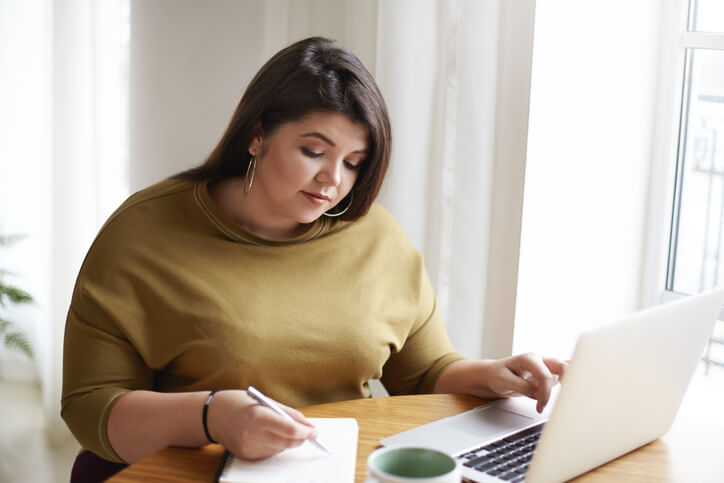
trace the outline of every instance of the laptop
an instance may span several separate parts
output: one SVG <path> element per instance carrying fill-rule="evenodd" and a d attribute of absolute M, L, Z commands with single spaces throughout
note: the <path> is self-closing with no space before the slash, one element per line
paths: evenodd
<path fill-rule="evenodd" d="M 584 333 L 579 337 L 574 352 L 555 397 L 541 415 L 535 412 L 535 401 L 521 397 L 497 400 L 452 417 L 445 418 L 381 440 L 382 445 L 410 445 L 432 447 L 461 459 L 464 478 L 476 482 L 512 481 L 557 482 L 568 480 L 648 443 L 664 434 L 671 426 L 724 303 L 724 290 L 719 289 L 630 315 L 616 322 Z"/>

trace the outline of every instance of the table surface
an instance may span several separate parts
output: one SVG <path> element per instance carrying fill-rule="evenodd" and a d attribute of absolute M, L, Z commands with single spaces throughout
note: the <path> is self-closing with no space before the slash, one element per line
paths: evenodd
<path fill-rule="evenodd" d="M 609 482 L 646 481 L 667 482 L 724 482 L 724 434 L 718 426 L 714 432 L 709 425 L 698 419 L 690 420 L 679 416 L 671 430 L 661 438 L 577 478 L 577 482 Z M 310 406 L 300 410 L 308 417 L 354 417 L 359 421 L 359 437 L 355 481 L 364 482 L 367 456 L 379 446 L 380 439 L 444 417 L 454 415 L 479 405 L 485 401 L 470 396 L 447 395 L 421 395 L 353 400 Z M 198 449 L 172 448 L 164 449 L 128 467 L 113 477 L 110 482 L 161 481 L 188 482 L 208 482 L 213 480 L 224 451 L 221 446 L 212 444 Z"/>

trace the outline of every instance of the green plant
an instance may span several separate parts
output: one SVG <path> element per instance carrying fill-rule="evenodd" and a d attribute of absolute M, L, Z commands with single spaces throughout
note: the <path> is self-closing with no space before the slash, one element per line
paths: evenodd
<path fill-rule="evenodd" d="M 25 334 L 12 322 L 4 319 L 0 313 L 0 334 L 3 338 L 5 345 L 10 348 L 14 348 L 23 352 L 31 358 L 33 357 L 33 353 L 32 348 Z M 33 302 L 32 296 L 26 292 L 20 289 L 5 283 L 4 276 L 12 274 L 9 272 L 0 268 L 0 307 L 5 308 L 8 303 L 13 304 L 24 304 Z M 9 246 L 21 238 L 20 236 L 10 236 L 0 235 L 0 249 Z"/>

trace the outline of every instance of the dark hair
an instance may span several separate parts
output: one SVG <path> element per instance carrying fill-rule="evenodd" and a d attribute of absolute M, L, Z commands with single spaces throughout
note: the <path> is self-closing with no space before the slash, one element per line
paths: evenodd
<path fill-rule="evenodd" d="M 259 70 L 246 89 L 221 140 L 203 164 L 175 176 L 181 178 L 201 180 L 245 175 L 250 159 L 248 147 L 260 124 L 264 136 L 272 135 L 282 124 L 298 120 L 313 112 L 336 112 L 346 114 L 351 120 L 365 124 L 369 134 L 368 154 L 353 188 L 353 201 L 348 211 L 338 219 L 355 220 L 366 213 L 378 194 L 389 164 L 391 149 L 391 128 L 385 102 L 373 78 L 356 56 L 331 40 L 320 37 L 311 37 L 297 42 L 278 52 Z"/>

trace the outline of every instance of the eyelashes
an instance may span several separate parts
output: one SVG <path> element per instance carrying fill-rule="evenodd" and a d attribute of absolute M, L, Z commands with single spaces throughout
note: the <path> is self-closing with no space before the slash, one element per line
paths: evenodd
<path fill-rule="evenodd" d="M 302 146 L 301 150 L 304 155 L 312 158 L 317 159 L 323 157 L 325 153 L 318 153 L 303 147 Z M 361 163 L 355 165 L 347 161 L 344 161 L 344 166 L 351 170 L 358 170 Z"/>
<path fill-rule="evenodd" d="M 310 150 L 306 148 L 301 148 L 302 152 L 307 156 L 313 158 L 319 158 L 323 156 L 323 153 L 318 153 Z"/>

